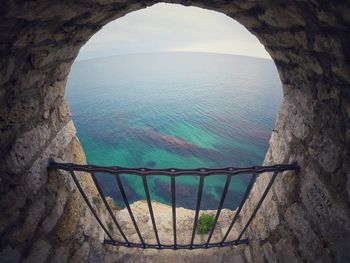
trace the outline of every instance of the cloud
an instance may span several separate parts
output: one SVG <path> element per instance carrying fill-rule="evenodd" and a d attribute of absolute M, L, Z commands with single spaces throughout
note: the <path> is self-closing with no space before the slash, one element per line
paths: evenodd
<path fill-rule="evenodd" d="M 187 7 L 179 5 L 162 3 L 137 11 L 131 13 L 108 24 L 91 38 L 81 50 L 79 55 L 78 60 L 124 54 L 170 51 L 184 51 L 207 52 L 235 54 L 267 58 L 271 58 L 270 57 L 258 40 L 250 32 L 237 22 L 231 18 L 221 13 L 195 7 Z"/>

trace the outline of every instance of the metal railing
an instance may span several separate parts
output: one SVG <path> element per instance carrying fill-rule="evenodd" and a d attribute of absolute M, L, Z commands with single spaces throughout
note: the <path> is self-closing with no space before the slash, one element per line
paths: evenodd
<path fill-rule="evenodd" d="M 167 169 L 127 168 L 115 166 L 111 167 L 105 167 L 90 165 L 80 165 L 69 163 L 59 163 L 51 161 L 49 165 L 49 169 L 56 169 L 68 171 L 72 177 L 78 189 L 90 210 L 108 237 L 103 243 L 120 246 L 143 248 L 166 249 L 190 249 L 220 247 L 244 244 L 248 244 L 248 239 L 242 239 L 243 236 L 262 204 L 278 174 L 290 170 L 299 170 L 296 163 L 291 164 L 268 166 L 257 166 L 245 168 L 236 168 L 232 167 L 215 169 L 199 168 L 201 169 L 177 169 L 173 168 Z M 176 178 L 185 175 L 192 175 L 200 177 L 196 202 L 196 207 L 190 244 L 178 244 L 177 240 L 176 223 Z M 151 201 L 147 177 L 156 175 L 170 177 L 171 187 L 171 195 L 173 240 L 173 244 L 162 244 L 160 241 Z M 225 183 L 213 224 L 209 232 L 207 240 L 204 244 L 198 244 L 194 243 L 198 222 L 204 183 L 206 176 L 222 174 L 226 176 Z M 141 176 L 152 225 L 156 240 L 156 244 L 147 244 L 142 236 L 126 195 L 120 176 L 122 174 Z M 219 218 L 230 184 L 232 176 L 235 176 L 239 174 L 252 174 L 249 184 L 230 224 L 223 238 L 220 242 L 210 242 Z M 95 174 L 99 172 L 114 175 L 115 180 L 140 242 L 140 243 L 131 242 L 126 235 L 121 226 L 118 222 L 109 205 L 98 181 Z M 113 239 L 112 234 L 102 222 L 96 211 L 89 200 L 77 178 L 75 171 L 78 171 L 90 173 L 99 194 L 109 214 L 122 237 L 124 241 Z M 258 174 L 266 173 L 271 171 L 273 174 L 268 184 L 254 210 L 236 239 L 227 241 L 230 232 L 235 224 L 248 197 Z"/>

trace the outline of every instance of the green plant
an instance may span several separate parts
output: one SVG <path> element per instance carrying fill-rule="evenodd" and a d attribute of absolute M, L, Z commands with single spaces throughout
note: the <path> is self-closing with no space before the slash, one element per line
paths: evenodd
<path fill-rule="evenodd" d="M 99 203 L 99 198 L 97 196 L 93 196 L 92 199 L 93 204 L 96 205 Z"/>
<path fill-rule="evenodd" d="M 107 222 L 107 226 L 110 232 L 111 231 L 112 233 L 113 229 L 113 225 L 112 222 Z"/>
<path fill-rule="evenodd" d="M 198 234 L 205 234 L 209 233 L 209 232 L 213 226 L 215 219 L 213 215 L 211 214 L 201 214 L 198 220 L 197 231 Z"/>

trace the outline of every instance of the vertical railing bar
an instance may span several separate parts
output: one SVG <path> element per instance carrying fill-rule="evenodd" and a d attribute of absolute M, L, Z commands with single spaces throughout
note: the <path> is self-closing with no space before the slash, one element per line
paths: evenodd
<path fill-rule="evenodd" d="M 176 191 L 175 176 L 171 176 L 171 189 L 172 207 L 173 224 L 173 228 L 174 244 L 174 249 L 177 249 L 177 241 L 176 224 Z"/>
<path fill-rule="evenodd" d="M 127 244 L 129 245 L 129 242 L 126 236 L 122 230 L 113 213 L 109 205 L 101 188 L 97 180 L 94 172 L 92 172 L 90 173 L 92 178 L 104 204 L 108 211 L 112 219 L 118 230 Z"/>
<path fill-rule="evenodd" d="M 237 239 L 237 243 L 243 235 L 246 230 L 249 226 L 251 222 L 254 218 L 262 203 L 266 197 L 273 183 L 279 172 L 280 171 L 276 170 L 273 175 L 261 198 L 257 205 L 248 221 L 240 234 Z"/>
<path fill-rule="evenodd" d="M 192 234 L 190 246 L 190 248 L 193 248 L 193 244 L 195 236 L 198 220 L 198 218 L 200 207 L 202 195 L 203 189 L 204 180 L 204 176 L 202 175 L 201 174 L 200 179 L 198 190 L 197 200 L 196 209 L 194 222 Z"/>
<path fill-rule="evenodd" d="M 221 242 L 221 244 L 223 244 L 227 238 L 231 230 L 237 220 L 240 213 L 244 204 L 246 201 L 249 195 L 254 183 L 256 179 L 257 175 L 255 172 L 251 177 L 250 181 L 243 197 L 232 221 Z"/>
<path fill-rule="evenodd" d="M 96 219 L 104 231 L 111 240 L 112 242 L 116 242 L 115 241 L 111 235 L 101 221 L 96 212 L 89 201 L 87 196 L 86 195 L 79 182 L 73 170 L 69 170 L 70 173 L 76 185 L 84 200 L 90 209 Z"/>
<path fill-rule="evenodd" d="M 207 241 L 206 246 L 208 246 L 212 237 L 214 231 L 219 217 L 225 200 L 226 196 L 231 180 L 231 175 L 226 175 L 226 180 L 223 191 L 221 198 L 216 215 L 214 221 L 213 225 L 209 234 Z"/>
<path fill-rule="evenodd" d="M 120 176 L 117 172 L 116 174 L 114 174 L 121 193 L 123 199 L 128 211 L 130 217 L 132 221 L 138 236 L 143 246 L 145 246 L 145 243 L 142 237 L 133 214 L 126 196 L 123 186 L 121 181 Z"/>
<path fill-rule="evenodd" d="M 146 196 L 148 206 L 154 231 L 158 246 L 160 249 L 160 242 L 157 229 L 155 220 L 152 206 L 151 201 L 148 185 L 146 176 L 142 176 L 142 178 L 144 189 Z"/>

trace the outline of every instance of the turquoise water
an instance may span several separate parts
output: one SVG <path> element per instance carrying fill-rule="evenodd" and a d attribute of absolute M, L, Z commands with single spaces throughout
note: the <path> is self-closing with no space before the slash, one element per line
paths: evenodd
<path fill-rule="evenodd" d="M 217 167 L 234 166 L 238 167 L 261 165 L 267 149 L 268 142 L 282 95 L 281 85 L 274 63 L 270 60 L 230 55 L 199 53 L 176 53 L 137 54 L 89 60 L 74 63 L 69 77 L 66 94 L 78 133 L 89 164 L 112 166 L 163 168 L 175 167 L 180 168 Z M 198 182 L 198 178 L 191 176 L 177 177 L 177 205 L 188 208 L 194 208 Z M 223 188 L 225 177 L 221 175 L 214 175 L 206 178 L 201 209 L 214 209 L 217 205 Z M 153 176 L 148 178 L 152 199 L 169 204 L 170 200 L 170 177 Z M 225 207 L 230 208 L 236 207 L 247 185 L 250 175 L 244 175 L 233 178 Z M 143 186 L 139 177 L 130 175 L 123 175 L 122 180 L 128 197 L 131 202 L 145 198 Z M 98 177 L 106 195 L 112 196 L 120 207 L 124 206 L 113 177 L 99 173 Z"/>

